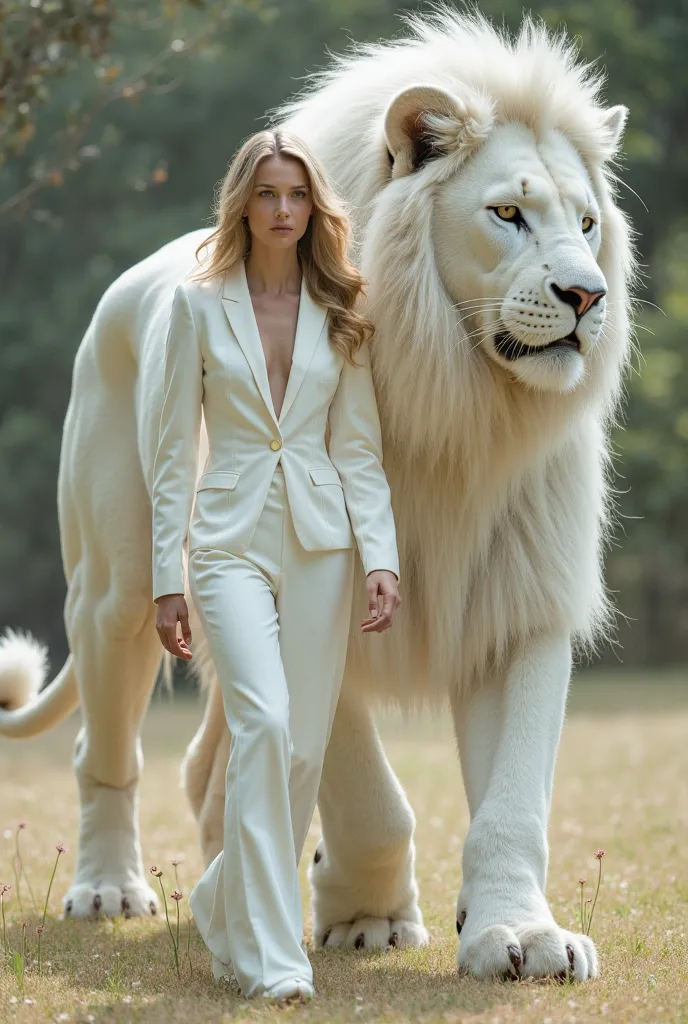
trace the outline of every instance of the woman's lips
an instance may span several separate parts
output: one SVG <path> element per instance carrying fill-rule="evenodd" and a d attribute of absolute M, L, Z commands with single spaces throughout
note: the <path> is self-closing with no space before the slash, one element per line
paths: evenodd
<path fill-rule="evenodd" d="M 287 233 L 292 231 L 293 229 L 290 227 L 274 227 L 270 230 L 282 233 Z"/>

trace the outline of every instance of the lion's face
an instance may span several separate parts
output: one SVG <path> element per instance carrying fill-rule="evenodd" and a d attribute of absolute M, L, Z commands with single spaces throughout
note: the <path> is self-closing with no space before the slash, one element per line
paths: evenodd
<path fill-rule="evenodd" d="M 587 171 L 573 146 L 559 133 L 551 132 L 539 142 L 524 125 L 512 124 L 496 128 L 489 139 L 456 175 L 437 187 L 433 230 L 438 268 L 470 344 L 477 347 L 521 382 L 541 389 L 567 391 L 584 377 L 586 364 L 602 337 L 607 286 L 597 260 L 601 239 L 600 212 Z"/>

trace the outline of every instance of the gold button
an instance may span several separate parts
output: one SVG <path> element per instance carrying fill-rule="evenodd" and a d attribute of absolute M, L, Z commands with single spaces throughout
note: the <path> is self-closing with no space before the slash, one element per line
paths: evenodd
<path fill-rule="evenodd" d="M 271 449 L 274 451 L 280 450 L 282 446 L 282 442 L 278 439 L 273 439 L 270 444 Z"/>

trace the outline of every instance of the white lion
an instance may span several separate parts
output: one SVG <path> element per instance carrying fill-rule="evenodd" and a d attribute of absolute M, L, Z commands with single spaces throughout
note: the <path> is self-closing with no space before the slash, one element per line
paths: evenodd
<path fill-rule="evenodd" d="M 369 307 L 377 328 L 374 369 L 403 570 L 404 600 L 393 631 L 373 638 L 359 634 L 360 607 L 355 607 L 345 683 L 326 760 L 319 803 L 323 834 L 311 870 L 315 941 L 328 947 L 421 944 L 427 940 L 414 876 L 413 813 L 381 747 L 370 707 L 375 696 L 404 705 L 450 699 L 471 818 L 463 853 L 463 884 L 458 898 L 459 966 L 479 976 L 595 976 L 598 961 L 591 939 L 558 928 L 545 899 L 548 819 L 553 778 L 575 640 L 591 641 L 608 615 L 601 573 L 601 547 L 607 516 L 608 435 L 629 350 L 629 286 L 634 270 L 629 227 L 614 202 L 615 176 L 610 168 L 625 122 L 626 108 L 601 106 L 599 82 L 566 42 L 527 21 L 514 41 L 480 20 L 445 11 L 410 21 L 410 38 L 354 49 L 277 117 L 314 147 L 352 204 L 363 272 L 369 281 Z M 68 592 L 65 619 L 72 654 L 57 678 L 38 697 L 43 653 L 35 641 L 8 632 L 0 656 L 0 690 L 9 709 L 0 714 L 0 733 L 27 736 L 47 728 L 80 704 L 83 718 L 74 756 L 82 803 L 78 867 L 65 907 L 74 915 L 154 912 L 155 895 L 145 882 L 138 839 L 137 788 L 142 762 L 138 732 L 162 658 L 151 599 L 150 485 L 161 399 L 162 347 L 174 286 L 190 268 L 203 231 L 181 237 L 122 275 L 103 296 L 77 355 L 59 472 L 59 517 Z M 212 683 L 204 723 L 186 755 L 186 780 L 208 859 L 219 844 L 228 739 L 217 688 Z"/>

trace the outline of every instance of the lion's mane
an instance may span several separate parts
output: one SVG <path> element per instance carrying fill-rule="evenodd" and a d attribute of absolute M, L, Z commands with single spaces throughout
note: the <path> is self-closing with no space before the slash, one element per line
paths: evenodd
<path fill-rule="evenodd" d="M 610 518 L 608 432 L 616 414 L 629 347 L 629 291 L 635 268 L 630 226 L 614 202 L 618 183 L 601 97 L 602 77 L 589 65 L 582 64 L 570 42 L 528 19 L 514 40 L 476 14 L 468 16 L 440 8 L 431 19 L 409 16 L 411 38 L 355 47 L 326 71 L 315 74 L 301 97 L 275 112 L 277 119 L 315 146 L 351 204 L 361 264 L 369 283 L 368 309 L 375 321 L 374 368 L 384 439 L 385 465 L 392 487 L 402 565 L 404 601 L 395 630 L 364 647 L 357 632 L 358 607 L 352 621 L 350 665 L 363 685 L 405 703 L 446 693 L 447 685 L 463 687 L 487 671 L 497 670 L 516 646 L 535 631 L 567 631 L 587 649 L 610 625 L 610 607 L 601 576 L 602 549 Z M 432 235 L 433 186 L 448 175 L 460 173 L 462 163 L 497 124 L 520 121 L 537 135 L 558 129 L 575 145 L 592 179 L 602 214 L 603 240 L 598 260 L 608 284 L 605 338 L 589 361 L 584 382 L 567 394 L 537 392 L 511 383 L 470 341 L 437 272 Z M 453 92 L 468 114 L 462 125 L 442 124 L 446 154 L 423 175 L 393 172 L 387 158 L 382 115 L 393 96 L 414 80 Z"/>

